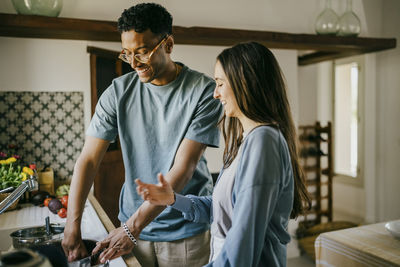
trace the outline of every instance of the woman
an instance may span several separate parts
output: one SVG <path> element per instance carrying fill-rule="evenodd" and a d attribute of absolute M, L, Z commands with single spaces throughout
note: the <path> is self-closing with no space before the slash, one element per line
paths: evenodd
<path fill-rule="evenodd" d="M 254 42 L 236 45 L 223 51 L 217 58 L 215 69 L 216 87 L 213 96 L 223 104 L 225 113 L 220 122 L 225 140 L 225 149 L 223 159 L 223 166 L 212 196 L 183 196 L 174 193 L 171 187 L 161 174 L 158 175 L 159 185 L 146 184 L 137 179 L 137 191 L 144 199 L 156 205 L 168 205 L 182 212 L 185 219 L 197 222 L 211 222 L 211 248 L 210 263 L 206 266 L 286 266 L 286 246 L 290 239 L 287 229 L 289 217 L 296 218 L 310 203 L 297 153 L 295 129 L 286 93 L 285 83 L 279 66 L 271 51 L 262 45 Z"/>

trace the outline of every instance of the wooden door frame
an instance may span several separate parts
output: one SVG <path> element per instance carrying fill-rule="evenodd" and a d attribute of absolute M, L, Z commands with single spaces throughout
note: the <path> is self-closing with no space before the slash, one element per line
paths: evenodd
<path fill-rule="evenodd" d="M 90 72 L 91 94 L 91 116 L 93 116 L 99 96 L 98 97 L 97 78 L 97 61 L 98 57 L 112 59 L 116 60 L 115 71 L 118 76 L 122 75 L 122 61 L 118 60 L 119 52 L 88 46 L 87 51 L 90 55 Z M 114 202 L 110 202 L 110 196 L 115 195 L 117 192 L 103 192 L 103 188 L 110 184 L 110 181 L 106 181 L 99 172 L 94 179 L 94 195 L 112 221 L 114 226 L 118 227 L 120 223 L 116 215 L 115 208 L 117 207 Z M 123 167 L 123 161 L 121 148 L 118 137 L 117 139 L 117 150 L 107 151 L 104 156 L 99 169 L 100 170 L 102 166 L 106 166 L 110 168 L 114 165 Z M 119 184 L 115 185 L 115 182 L 112 188 L 119 187 Z M 118 183 L 120 180 L 116 179 Z M 113 200 L 118 202 L 117 199 Z"/>

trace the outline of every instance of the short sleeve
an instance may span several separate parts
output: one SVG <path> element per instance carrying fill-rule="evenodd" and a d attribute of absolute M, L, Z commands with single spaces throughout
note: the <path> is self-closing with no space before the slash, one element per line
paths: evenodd
<path fill-rule="evenodd" d="M 220 118 L 223 110 L 222 106 L 219 101 L 213 98 L 213 91 L 215 87 L 215 82 L 209 82 L 206 87 L 203 94 L 197 104 L 192 120 L 190 124 L 187 132 L 185 138 L 214 147 L 218 147 L 220 138 L 218 129 L 217 125 Z"/>
<path fill-rule="evenodd" d="M 114 141 L 117 135 L 118 131 L 117 120 L 116 103 L 117 101 L 114 92 L 112 84 L 101 96 L 96 106 L 95 111 L 88 128 L 86 132 L 87 135 L 110 141 Z"/>

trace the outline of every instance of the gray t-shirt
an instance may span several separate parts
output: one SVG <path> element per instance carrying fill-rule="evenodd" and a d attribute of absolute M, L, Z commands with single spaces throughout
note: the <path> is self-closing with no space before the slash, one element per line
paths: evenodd
<path fill-rule="evenodd" d="M 135 72 L 128 73 L 114 80 L 108 89 L 101 95 L 94 115 L 87 131 L 87 135 L 107 140 L 112 141 L 119 135 L 125 169 L 125 182 L 121 190 L 119 220 L 125 222 L 136 211 L 143 201 L 136 191 L 135 179 L 139 178 L 148 183 L 157 183 L 157 173 L 167 173 L 173 165 L 174 158 L 181 141 L 185 138 L 214 147 L 218 146 L 219 140 L 219 132 L 217 128 L 217 123 L 222 113 L 222 106 L 218 100 L 213 99 L 213 91 L 216 85 L 212 79 L 181 64 L 183 67 L 178 77 L 167 85 L 157 86 L 150 83 L 142 83 Z M 151 223 L 141 232 L 140 239 L 155 241 L 170 241 L 185 238 L 202 232 L 209 228 L 209 224 L 201 224 L 185 221 L 181 213 L 168 207 Z M 181 194 L 209 195 L 212 190 L 212 179 L 202 155 L 192 178 L 183 190 Z"/>

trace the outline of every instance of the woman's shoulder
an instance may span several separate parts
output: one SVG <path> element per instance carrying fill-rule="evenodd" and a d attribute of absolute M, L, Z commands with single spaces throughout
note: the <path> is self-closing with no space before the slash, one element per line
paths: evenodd
<path fill-rule="evenodd" d="M 240 160 L 237 171 L 237 175 L 235 179 L 236 191 L 239 188 L 250 188 L 254 186 L 269 186 L 272 184 L 280 185 L 282 170 L 285 169 L 288 162 L 288 154 L 286 142 L 282 134 L 279 130 L 280 129 L 269 126 L 259 126 L 248 133 L 244 141 Z"/>
<path fill-rule="evenodd" d="M 283 160 L 283 164 L 284 163 L 288 162 L 290 157 L 287 142 L 279 128 L 274 126 L 258 126 L 249 132 L 244 141 L 242 151 L 242 157 L 246 158 L 248 157 L 258 161 L 270 161 L 274 159 L 279 160 Z"/>
<path fill-rule="evenodd" d="M 244 142 L 244 146 L 268 146 L 272 145 L 277 144 L 282 141 L 283 136 L 278 128 L 273 126 L 263 125 L 264 126 L 259 126 L 251 130 L 246 136 Z"/>

